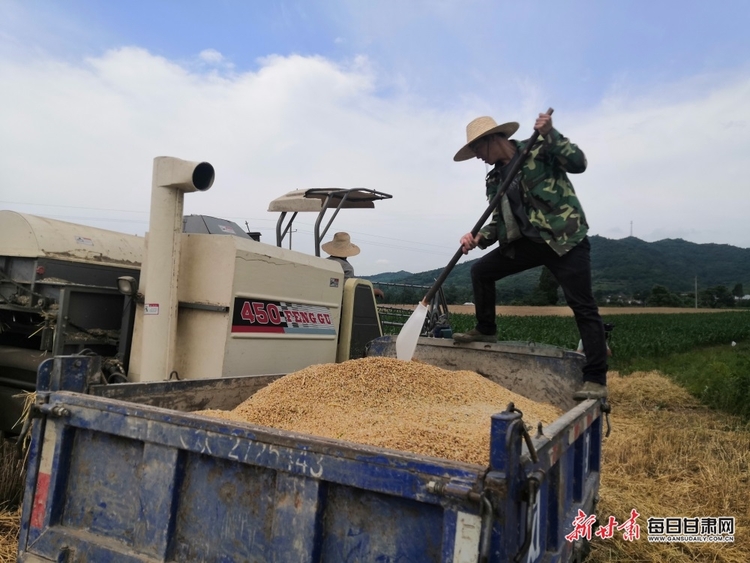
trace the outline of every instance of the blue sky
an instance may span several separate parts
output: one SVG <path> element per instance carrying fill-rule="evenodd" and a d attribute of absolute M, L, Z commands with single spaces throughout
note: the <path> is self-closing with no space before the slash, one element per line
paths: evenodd
<path fill-rule="evenodd" d="M 360 275 L 396 270 L 422 271 L 443 266 L 484 209 L 482 162 L 453 163 L 452 156 L 465 141 L 465 124 L 479 114 L 521 123 L 520 138 L 530 135 L 535 114 L 553 106 L 555 126 L 587 153 L 590 170 L 572 179 L 586 211 L 592 234 L 618 238 L 632 234 L 648 241 L 673 238 L 750 247 L 748 180 L 743 167 L 750 143 L 750 42 L 747 38 L 748 2 L 631 2 L 349 1 L 295 2 L 280 1 L 140 2 L 1 0 L 0 9 L 0 128 L 0 207 L 139 234 L 147 231 L 151 160 L 162 154 L 213 162 L 218 180 L 210 192 L 186 197 L 186 211 L 226 217 L 261 231 L 265 242 L 272 242 L 276 217 L 266 211 L 268 201 L 292 189 L 327 185 L 369 187 L 395 195 L 373 211 L 342 213 L 332 229 L 349 231 L 364 252 L 352 261 Z M 294 246 L 307 252 L 314 219 L 300 218 Z"/>

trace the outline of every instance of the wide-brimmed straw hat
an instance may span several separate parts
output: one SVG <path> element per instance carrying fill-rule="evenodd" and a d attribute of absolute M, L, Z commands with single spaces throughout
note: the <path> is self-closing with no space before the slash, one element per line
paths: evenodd
<path fill-rule="evenodd" d="M 339 232 L 334 235 L 333 240 L 322 245 L 322 249 L 331 256 L 342 257 L 348 257 L 358 255 L 361 249 L 350 241 L 350 235 L 345 232 Z"/>
<path fill-rule="evenodd" d="M 498 125 L 492 117 L 484 116 L 473 120 L 466 126 L 467 142 L 454 156 L 454 161 L 462 161 L 470 159 L 476 156 L 474 152 L 470 147 L 472 143 L 481 138 L 493 134 L 500 133 L 507 137 L 511 137 L 518 129 L 520 125 L 516 122 L 510 122 Z"/>

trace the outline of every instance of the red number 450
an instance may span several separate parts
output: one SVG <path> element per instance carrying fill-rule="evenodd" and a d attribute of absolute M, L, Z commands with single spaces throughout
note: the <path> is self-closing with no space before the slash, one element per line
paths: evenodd
<path fill-rule="evenodd" d="M 245 301 L 241 311 L 241 318 L 244 320 L 254 324 L 267 324 L 271 323 L 277 325 L 281 323 L 281 315 L 278 307 L 273 303 L 254 302 Z"/>

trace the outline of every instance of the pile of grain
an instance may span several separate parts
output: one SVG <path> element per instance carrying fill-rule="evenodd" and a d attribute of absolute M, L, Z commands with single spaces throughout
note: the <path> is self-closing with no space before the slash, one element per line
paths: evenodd
<path fill-rule="evenodd" d="M 535 428 L 537 422 L 550 423 L 560 416 L 559 408 L 537 403 L 512 392 L 471 371 L 449 371 L 425 364 L 380 357 L 370 357 L 336 364 L 315 365 L 281 378 L 255 394 L 232 411 L 202 411 L 203 414 L 287 430 L 477 464 L 487 465 L 489 460 L 490 415 L 503 411 L 511 401 L 523 412 L 525 422 Z"/>

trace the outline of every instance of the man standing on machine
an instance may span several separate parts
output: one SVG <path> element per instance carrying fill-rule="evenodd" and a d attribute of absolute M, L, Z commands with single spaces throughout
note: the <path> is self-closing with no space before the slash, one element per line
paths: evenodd
<path fill-rule="evenodd" d="M 567 302 L 573 311 L 586 355 L 586 363 L 583 369 L 583 387 L 573 395 L 576 400 L 606 397 L 607 349 L 603 325 L 592 291 L 588 227 L 582 207 L 566 173 L 582 173 L 586 168 L 586 160 L 582 150 L 553 128 L 550 114 L 540 114 L 535 124 L 540 139 L 534 146 L 493 213 L 492 220 L 474 236 L 468 232 L 460 241 L 464 255 L 477 246 L 484 249 L 498 241 L 499 246 L 475 262 L 471 270 L 477 326 L 469 332 L 453 334 L 455 342 L 496 342 L 495 282 L 505 277 L 542 265 L 550 269 L 562 288 Z M 467 124 L 467 143 L 455 154 L 454 161 L 462 161 L 477 158 L 494 167 L 486 175 L 486 195 L 491 201 L 525 147 L 526 142 L 509 139 L 520 126 L 513 121 L 499 125 L 490 117 L 480 117 Z"/>

